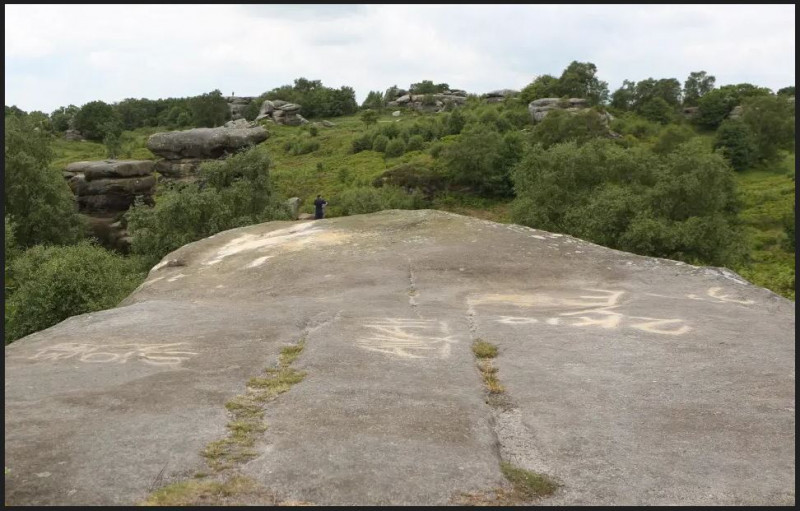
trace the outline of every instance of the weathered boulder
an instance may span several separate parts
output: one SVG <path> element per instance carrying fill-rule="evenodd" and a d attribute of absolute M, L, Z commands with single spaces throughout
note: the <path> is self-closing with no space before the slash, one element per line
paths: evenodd
<path fill-rule="evenodd" d="M 322 122 L 321 120 L 321 124 L 326 127 L 331 127 L 335 126 L 335 123 L 332 122 L 327 120 L 323 120 Z"/>
<path fill-rule="evenodd" d="M 549 111 L 556 109 L 562 109 L 574 112 L 587 108 L 588 104 L 587 100 L 582 98 L 571 98 L 567 99 L 561 98 L 542 98 L 529 102 L 528 109 L 534 122 L 539 122 L 546 116 Z"/>
<path fill-rule="evenodd" d="M 248 121 L 242 117 L 238 119 L 233 119 L 225 123 L 223 127 L 232 128 L 240 128 L 238 129 L 252 128 L 257 126 L 256 123 Z"/>
<path fill-rule="evenodd" d="M 412 101 L 412 96 L 407 94 L 406 94 L 394 100 L 395 104 L 402 105 Z"/>
<path fill-rule="evenodd" d="M 83 174 L 88 181 L 106 178 L 124 178 L 151 175 L 154 170 L 154 162 L 150 160 L 105 160 L 101 161 L 84 161 L 71 163 L 66 167 L 65 172 L 76 174 Z"/>
<path fill-rule="evenodd" d="M 393 117 L 400 117 L 401 115 L 401 111 L 397 110 L 399 111 L 393 111 L 392 114 Z"/>
<path fill-rule="evenodd" d="M 120 178 L 116 179 L 112 178 L 102 179 L 87 180 L 81 195 L 110 195 L 131 196 L 131 200 L 134 195 L 151 194 L 156 182 L 154 175 L 143 176 L 130 178 Z"/>
<path fill-rule="evenodd" d="M 192 176 L 196 173 L 202 163 L 211 160 L 201 159 L 180 159 L 176 160 L 160 160 L 155 163 L 154 170 L 165 177 L 174 178 L 180 178 Z"/>
<path fill-rule="evenodd" d="M 80 141 L 85 140 L 84 136 L 78 130 L 72 129 L 67 129 L 64 136 L 65 140 L 70 141 Z"/>
<path fill-rule="evenodd" d="M 259 126 L 254 128 L 229 128 L 225 127 L 209 128 L 198 128 L 180 131 L 157 133 L 148 138 L 147 145 L 148 149 L 155 154 L 168 159 L 174 160 L 190 158 L 207 159 L 217 159 L 227 154 L 264 141 L 268 138 L 268 133 L 263 127 Z"/>
<path fill-rule="evenodd" d="M 554 494 L 521 504 L 633 506 L 795 505 L 795 304 L 724 269 L 703 267 L 611 250 L 570 236 L 431 210 L 391 211 L 304 222 L 272 222 L 229 230 L 178 248 L 152 269 L 141 286 L 115 308 L 76 316 L 5 347 L 5 505 L 134 506 L 159 487 L 214 472 L 213 461 L 234 465 L 217 473 L 221 481 L 234 474 L 250 478 L 257 491 L 229 495 L 229 504 L 269 505 L 283 499 L 326 505 L 447 505 L 466 495 L 474 503 L 492 504 L 497 490 L 508 487 L 500 462 L 549 475 L 561 485 Z M 286 351 L 297 344 L 289 375 L 299 377 L 274 400 L 252 400 Z M 256 431 L 243 434 L 253 455 L 241 460 L 233 407 L 248 404 Z M 496 356 L 479 364 L 471 348 L 478 338 L 497 346 Z M 215 457 L 202 455 L 220 444 L 233 450 Z M 502 392 L 486 390 L 489 375 L 502 385 Z"/>
<path fill-rule="evenodd" d="M 503 102 L 506 98 L 515 96 L 519 94 L 519 91 L 510 89 L 502 89 L 498 90 L 491 91 L 483 95 L 483 97 L 488 103 Z"/>
<path fill-rule="evenodd" d="M 740 105 L 736 105 L 731 111 L 728 116 L 730 119 L 734 120 L 739 119 L 742 115 L 743 111 L 743 107 Z"/>
<path fill-rule="evenodd" d="M 287 199 L 286 203 L 290 210 L 291 217 L 294 219 L 297 219 L 299 213 L 299 209 L 302 201 L 299 197 L 293 197 L 288 199 Z"/>

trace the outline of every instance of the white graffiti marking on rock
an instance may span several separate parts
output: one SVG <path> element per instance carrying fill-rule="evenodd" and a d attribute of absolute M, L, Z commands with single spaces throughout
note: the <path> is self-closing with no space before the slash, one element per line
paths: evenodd
<path fill-rule="evenodd" d="M 684 324 L 684 320 L 677 318 L 657 318 L 634 316 L 628 316 L 617 310 L 623 305 L 619 302 L 625 292 L 599 289 L 584 289 L 598 294 L 580 295 L 576 298 L 554 297 L 544 293 L 532 294 L 489 294 L 468 298 L 468 309 L 474 314 L 474 306 L 482 304 L 506 305 L 546 310 L 555 316 L 544 318 L 502 315 L 493 321 L 509 325 L 526 325 L 543 322 L 549 325 L 560 325 L 576 327 L 591 327 L 607 329 L 616 329 L 624 326 L 655 334 L 670 335 L 681 335 L 691 330 L 690 326 Z M 558 309 L 569 309 L 562 312 Z"/>
<path fill-rule="evenodd" d="M 356 341 L 357 346 L 368 350 L 385 353 L 405 358 L 447 358 L 450 353 L 450 344 L 458 342 L 450 332 L 449 327 L 445 321 L 396 318 L 382 318 L 367 321 L 364 326 L 373 331 L 371 336 L 362 338 Z"/>
<path fill-rule="evenodd" d="M 180 363 L 198 354 L 194 352 L 174 350 L 180 345 L 187 343 L 180 343 L 158 344 L 141 344 L 137 343 L 117 345 L 101 345 L 78 343 L 64 343 L 44 348 L 29 359 L 34 360 L 57 360 L 76 359 L 81 362 L 90 363 L 114 363 L 123 364 L 132 359 L 152 365 L 172 365 Z"/>

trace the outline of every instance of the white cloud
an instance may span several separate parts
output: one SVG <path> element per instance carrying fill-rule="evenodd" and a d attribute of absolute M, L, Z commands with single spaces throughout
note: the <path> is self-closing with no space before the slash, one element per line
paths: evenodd
<path fill-rule="evenodd" d="M 794 5 L 260 5 L 5 5 L 6 104 L 47 111 L 72 103 L 78 105 L 97 99 L 112 102 L 128 97 L 190 96 L 218 88 L 227 94 L 256 95 L 299 78 L 320 79 L 328 87 L 353 86 L 360 102 L 369 91 L 429 79 L 478 93 L 500 88 L 522 88 L 540 73 L 558 74 L 573 60 L 595 62 L 600 77 L 614 89 L 625 79 L 675 77 L 682 82 L 690 71 L 705 70 L 717 77 L 717 84 L 748 82 L 776 89 L 794 83 Z"/>

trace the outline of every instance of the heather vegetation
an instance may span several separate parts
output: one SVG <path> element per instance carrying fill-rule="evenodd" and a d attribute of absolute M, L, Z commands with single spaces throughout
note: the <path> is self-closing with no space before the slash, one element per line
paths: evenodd
<path fill-rule="evenodd" d="M 61 172 L 68 162 L 108 158 L 157 159 L 144 145 L 148 136 L 159 131 L 219 126 L 231 118 L 227 103 L 219 91 L 190 98 L 128 99 L 110 105 L 98 100 L 79 107 L 70 104 L 49 114 L 5 106 L 5 321 L 7 342 L 77 314 L 114 306 L 141 281 L 148 267 L 179 246 L 229 228 L 290 217 L 284 200 L 299 196 L 303 212 L 311 212 L 313 199 L 319 193 L 329 201 L 328 218 L 389 209 L 435 208 L 572 235 L 606 246 L 641 254 L 731 268 L 753 282 L 794 300 L 794 87 L 773 91 L 751 84 L 716 85 L 714 77 L 703 71 L 694 72 L 682 83 L 676 78 L 647 78 L 610 91 L 592 63 L 573 62 L 558 76 L 540 75 L 516 95 L 491 103 L 469 94 L 461 105 L 430 114 L 388 105 L 396 90 L 371 91 L 359 108 L 352 87 L 330 88 L 315 80 L 300 79 L 262 94 L 243 114 L 254 120 L 264 98 L 297 103 L 311 123 L 300 126 L 265 124 L 271 136 L 265 142 L 222 161 L 203 164 L 194 183 L 159 182 L 153 207 L 139 203 L 125 215 L 132 242 L 130 255 L 116 254 L 86 240 L 87 231 Z M 527 108 L 529 101 L 547 98 L 586 98 L 588 107 L 575 112 L 556 108 L 535 124 Z M 422 79 L 407 88 L 430 99 L 450 89 L 450 85 Z M 65 130 L 79 129 L 89 141 L 64 141 Z"/>

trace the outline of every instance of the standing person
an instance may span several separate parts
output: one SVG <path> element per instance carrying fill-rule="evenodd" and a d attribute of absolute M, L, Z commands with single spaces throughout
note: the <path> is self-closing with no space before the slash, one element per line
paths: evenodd
<path fill-rule="evenodd" d="M 324 218 L 324 208 L 328 203 L 320 196 L 322 195 L 318 195 L 314 202 L 315 208 L 315 219 L 320 219 Z"/>

